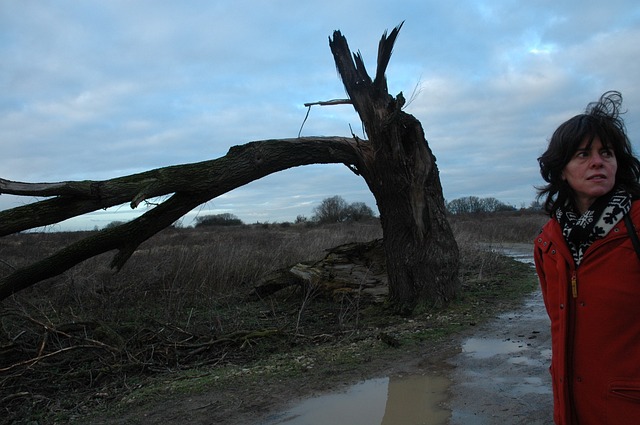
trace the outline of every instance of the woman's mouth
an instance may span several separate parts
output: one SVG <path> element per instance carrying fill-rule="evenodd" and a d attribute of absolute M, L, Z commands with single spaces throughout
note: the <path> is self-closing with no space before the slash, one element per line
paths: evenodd
<path fill-rule="evenodd" d="M 586 179 L 591 181 L 595 180 L 605 180 L 607 179 L 606 175 L 602 174 L 598 174 L 591 176 Z"/>

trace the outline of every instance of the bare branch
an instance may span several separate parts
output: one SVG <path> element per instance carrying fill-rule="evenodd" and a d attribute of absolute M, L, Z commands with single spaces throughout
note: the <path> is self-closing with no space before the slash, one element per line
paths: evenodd
<path fill-rule="evenodd" d="M 325 163 L 343 163 L 351 168 L 359 166 L 361 159 L 353 139 L 338 137 L 310 137 L 295 139 L 279 139 L 253 142 L 231 148 L 225 157 L 198 163 L 167 167 L 129 176 L 102 181 L 93 181 L 32 184 L 3 181 L 3 189 L 8 188 L 14 195 L 18 192 L 32 196 L 35 190 L 44 191 L 54 198 L 0 212 L 0 236 L 50 224 L 91 211 L 128 202 L 134 207 L 146 199 L 173 193 L 171 197 L 132 221 L 110 229 L 104 230 L 70 245 L 47 258 L 13 272 L 0 280 L 0 300 L 45 279 L 58 275 L 84 260 L 109 251 L 117 250 L 111 265 L 118 270 L 122 267 L 141 243 L 168 226 L 199 205 L 236 188 L 275 172 L 302 165 Z"/>
<path fill-rule="evenodd" d="M 43 196 L 64 195 L 81 196 L 91 191 L 90 188 L 83 182 L 69 182 L 47 183 L 30 183 L 16 182 L 0 178 L 0 193 L 25 196 Z"/>
<path fill-rule="evenodd" d="M 30 359 L 25 360 L 0 369 L 0 373 L 6 372 L 21 366 L 32 366 L 41 361 L 48 358 L 53 357 L 66 352 L 79 349 L 106 349 L 106 347 L 95 345 L 87 344 L 89 345 L 79 345 L 62 348 L 56 351 L 46 354 Z"/>
<path fill-rule="evenodd" d="M 0 193 L 28 196 L 51 196 L 56 197 L 0 212 L 0 237 L 29 229 L 49 225 L 86 213 L 128 203 L 134 208 L 147 199 L 179 192 L 198 194 L 206 194 L 203 202 L 272 173 L 293 167 L 318 163 L 337 163 L 354 164 L 358 161 L 351 139 L 340 137 L 307 137 L 291 139 L 278 139 L 251 142 L 245 145 L 232 147 L 225 157 L 202 162 L 160 168 L 137 174 L 101 181 L 75 181 L 55 183 L 25 183 L 0 180 Z"/>
<path fill-rule="evenodd" d="M 307 112 L 299 130 L 298 134 L 298 138 L 300 137 L 305 124 L 307 120 L 312 106 L 317 106 L 315 105 L 324 106 L 330 106 L 342 104 L 352 104 L 352 101 L 349 99 L 334 99 L 334 100 L 305 103 L 304 106 L 307 107 Z"/>
<path fill-rule="evenodd" d="M 323 106 L 330 106 L 344 104 L 353 104 L 353 102 L 349 99 L 335 99 L 327 101 L 322 101 L 306 103 L 304 105 L 305 107 L 316 106 L 316 105 Z"/>

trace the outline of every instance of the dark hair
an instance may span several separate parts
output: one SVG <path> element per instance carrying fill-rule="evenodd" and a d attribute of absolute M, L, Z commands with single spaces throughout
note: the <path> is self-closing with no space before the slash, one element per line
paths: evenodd
<path fill-rule="evenodd" d="M 635 197 L 640 197 L 640 161 L 634 157 L 621 114 L 622 95 L 616 91 L 608 91 L 601 96 L 598 102 L 589 103 L 584 114 L 578 115 L 561 124 L 553 134 L 547 149 L 538 160 L 542 177 L 548 184 L 542 187 L 538 187 L 538 200 L 546 196 L 544 207 L 545 211 L 551 215 L 560 207 L 566 203 L 574 201 L 574 191 L 562 177 L 563 170 L 585 139 L 588 140 L 587 148 L 591 145 L 595 138 L 599 138 L 604 147 L 613 150 L 617 161 L 616 188 L 622 188 Z"/>

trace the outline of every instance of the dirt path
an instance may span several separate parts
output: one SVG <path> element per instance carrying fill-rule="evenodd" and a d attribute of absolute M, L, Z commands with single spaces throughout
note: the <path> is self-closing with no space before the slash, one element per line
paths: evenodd
<path fill-rule="evenodd" d="M 445 351 L 441 361 L 424 352 L 414 361 L 398 365 L 384 378 L 366 380 L 346 389 L 342 389 L 316 397 L 307 399 L 265 417 L 262 421 L 252 422 L 253 425 L 320 425 L 328 423 L 338 423 L 341 419 L 353 424 L 411 424 L 424 423 L 444 425 L 541 425 L 552 424 L 552 395 L 548 366 L 550 359 L 549 323 L 539 291 L 529 297 L 521 307 L 503 314 L 453 342 L 448 357 Z"/>
<path fill-rule="evenodd" d="M 537 292 L 518 310 L 502 315 L 481 328 L 471 337 L 462 343 L 462 352 L 449 361 L 453 365 L 450 407 L 452 411 L 451 425 L 520 424 L 535 425 L 552 424 L 552 401 L 551 384 L 548 369 L 551 354 L 548 319 L 544 310 L 541 294 Z"/>
<path fill-rule="evenodd" d="M 449 406 L 452 412 L 450 425 L 520 424 L 535 425 L 552 424 L 552 398 L 550 377 L 548 370 L 551 354 L 551 345 L 548 319 L 540 291 L 530 296 L 521 308 L 501 315 L 481 327 L 470 336 L 462 340 L 461 353 L 448 360 L 454 367 L 451 373 L 452 384 L 450 388 L 451 396 Z M 510 246 L 511 251 L 531 252 L 529 247 Z M 531 261 L 528 257 L 522 261 Z"/>
<path fill-rule="evenodd" d="M 381 409 L 378 415 L 386 417 L 360 423 L 378 424 L 420 423 L 423 419 L 407 422 L 409 413 L 413 414 L 425 402 L 415 399 L 415 389 L 399 397 L 390 397 L 392 383 L 396 391 L 399 377 L 426 376 L 445 379 L 443 385 L 433 392 L 438 400 L 435 405 L 444 415 L 436 421 L 432 413 L 427 414 L 430 423 L 454 425 L 541 425 L 552 424 L 552 395 L 548 367 L 550 360 L 550 345 L 549 324 L 540 293 L 536 292 L 528 297 L 522 306 L 496 317 L 490 321 L 436 346 L 423 347 L 420 352 L 411 351 L 401 354 L 391 363 L 384 359 L 371 358 L 364 369 L 358 368 L 350 373 L 343 371 L 336 375 L 328 368 L 323 375 L 314 374 L 302 375 L 284 382 L 260 381 L 258 386 L 233 388 L 224 393 L 208 391 L 198 395 L 174 397 L 129 410 L 117 419 L 95 420 L 91 422 L 109 425 L 131 423 L 160 424 L 206 424 L 217 423 L 227 425 L 251 424 L 324 425 L 326 420 L 313 421 L 297 410 L 297 404 L 310 400 L 315 395 L 333 395 L 347 392 L 352 383 L 362 382 L 382 386 L 382 397 L 367 395 L 363 407 L 358 407 L 353 395 L 347 397 L 348 413 L 363 416 L 363 412 Z M 502 247 L 510 256 L 529 255 L 532 246 L 523 244 Z M 333 408 L 323 401 L 321 409 L 326 411 Z M 402 408 L 398 410 L 389 407 L 399 401 Z M 525 256 L 522 261 L 532 261 Z"/>
<path fill-rule="evenodd" d="M 529 296 L 520 307 L 503 314 L 452 341 L 450 347 L 434 357 L 432 352 L 422 354 L 407 363 L 395 365 L 394 369 L 389 371 L 386 380 L 366 380 L 346 390 L 342 389 L 300 403 L 271 416 L 271 420 L 256 422 L 262 425 L 282 424 L 301 425 L 317 425 L 326 423 L 330 412 L 339 412 L 338 417 L 348 417 L 351 423 L 391 424 L 400 423 L 420 423 L 429 417 L 426 423 L 456 425 L 516 425 L 520 424 L 535 425 L 552 424 L 552 394 L 548 366 L 551 358 L 549 324 L 541 294 L 538 290 Z M 503 246 L 500 250 L 525 263 L 532 263 L 530 244 Z M 402 391 L 397 386 L 412 376 L 419 380 L 419 385 Z M 424 393 L 432 394 L 439 402 L 426 409 Z"/>

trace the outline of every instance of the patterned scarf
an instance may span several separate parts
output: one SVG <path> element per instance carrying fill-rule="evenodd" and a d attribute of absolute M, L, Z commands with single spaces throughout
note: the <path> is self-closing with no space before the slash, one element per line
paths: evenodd
<path fill-rule="evenodd" d="M 569 204 L 557 210 L 555 214 L 563 230 L 563 235 L 569 246 L 576 265 L 581 263 L 584 253 L 593 242 L 605 236 L 631 209 L 631 197 L 625 190 L 617 189 L 597 199 L 587 211 L 579 216 Z"/>

